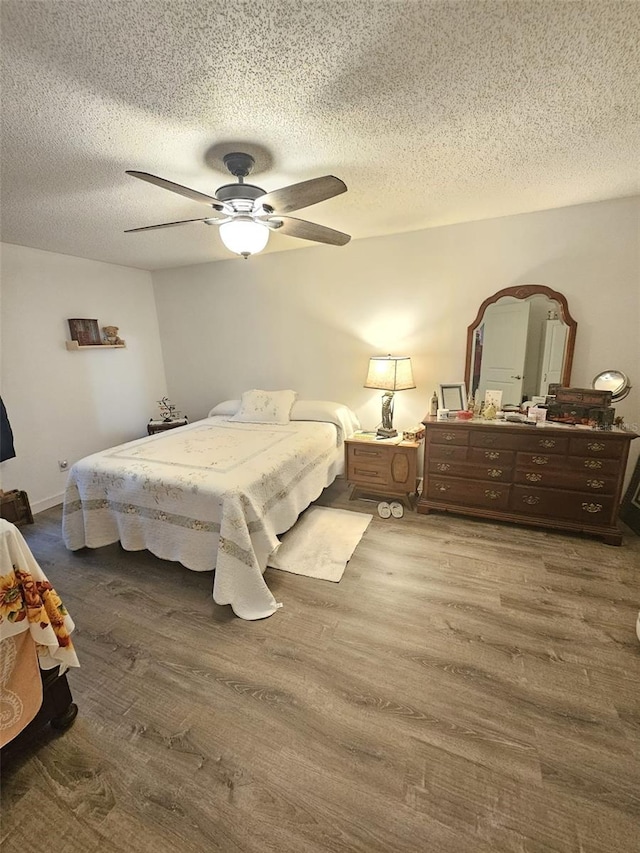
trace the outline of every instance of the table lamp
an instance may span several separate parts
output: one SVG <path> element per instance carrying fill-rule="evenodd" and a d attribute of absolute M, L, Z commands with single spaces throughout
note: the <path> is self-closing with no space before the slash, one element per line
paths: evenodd
<path fill-rule="evenodd" d="M 387 438 L 396 436 L 397 432 L 393 427 L 393 399 L 395 391 L 416 388 L 412 372 L 411 361 L 409 357 L 394 357 L 389 355 L 385 356 L 370 357 L 368 371 L 364 387 L 383 390 L 385 392 L 382 396 L 382 424 L 377 431 L 378 436 Z"/>

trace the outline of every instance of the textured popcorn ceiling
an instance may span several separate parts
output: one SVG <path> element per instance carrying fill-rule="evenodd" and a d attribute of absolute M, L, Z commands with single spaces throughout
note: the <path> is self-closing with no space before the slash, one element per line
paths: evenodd
<path fill-rule="evenodd" d="M 640 3 L 547 0 L 431 2 L 423 0 L 246 0 L 2 0 L 2 239 L 7 242 L 150 269 L 230 258 L 214 228 L 197 224 L 142 234 L 124 234 L 123 229 L 207 215 L 208 207 L 124 175 L 126 169 L 144 170 L 210 194 L 231 178 L 221 165 L 220 154 L 238 148 L 255 153 L 259 165 L 250 180 L 268 190 L 329 173 L 345 180 L 349 193 L 294 214 L 350 233 L 354 239 L 630 195 L 640 193 Z M 316 245 L 273 234 L 268 252 Z"/>

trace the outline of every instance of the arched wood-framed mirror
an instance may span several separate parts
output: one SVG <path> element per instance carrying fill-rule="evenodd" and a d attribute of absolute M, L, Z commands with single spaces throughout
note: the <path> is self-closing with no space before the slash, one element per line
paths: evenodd
<path fill-rule="evenodd" d="M 573 359 L 577 324 L 570 314 L 567 301 L 564 295 L 546 286 L 532 284 L 505 288 L 488 297 L 481 305 L 474 321 L 468 328 L 465 370 L 465 381 L 469 395 L 478 396 L 483 399 L 486 390 L 502 390 L 502 404 L 518 405 L 534 396 L 545 396 L 550 382 L 569 386 Z"/>

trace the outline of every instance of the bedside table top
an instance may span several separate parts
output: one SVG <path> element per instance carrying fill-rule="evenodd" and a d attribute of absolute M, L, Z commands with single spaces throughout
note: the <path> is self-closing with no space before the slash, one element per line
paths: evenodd
<path fill-rule="evenodd" d="M 358 443 L 369 444 L 374 446 L 389 447 L 399 446 L 404 447 L 419 447 L 422 441 L 406 441 L 399 436 L 392 438 L 377 438 L 375 433 L 364 433 L 362 434 L 354 434 L 345 438 L 345 443 Z"/>
<path fill-rule="evenodd" d="M 160 419 L 150 419 L 147 424 L 155 427 L 187 425 L 189 419 L 185 418 L 180 418 L 168 420 Z"/>

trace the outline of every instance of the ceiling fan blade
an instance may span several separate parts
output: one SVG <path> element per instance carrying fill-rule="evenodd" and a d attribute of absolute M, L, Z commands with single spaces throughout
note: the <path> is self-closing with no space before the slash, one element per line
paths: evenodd
<path fill-rule="evenodd" d="M 130 170 L 126 170 L 126 174 L 130 175 L 160 187 L 176 193 L 195 201 L 205 203 L 212 206 L 217 210 L 223 211 L 224 207 L 223 203 L 213 197 L 200 192 L 145 172 Z"/>
<path fill-rule="evenodd" d="M 130 229 L 126 229 L 124 233 L 128 233 L 152 230 L 196 222 L 208 222 L 212 217 L 207 217 L 205 218 L 178 221 L 142 227 Z"/>
<path fill-rule="evenodd" d="M 288 186 L 265 194 L 256 199 L 256 205 L 262 205 L 279 214 L 301 209 L 331 198 L 347 191 L 346 183 L 332 175 L 328 175 Z"/>
<path fill-rule="evenodd" d="M 285 235 L 327 244 L 332 245 L 344 245 L 348 243 L 351 238 L 348 234 L 314 223 L 287 216 L 278 216 L 266 221 L 272 228 Z M 281 221 L 281 225 L 276 224 Z"/>

